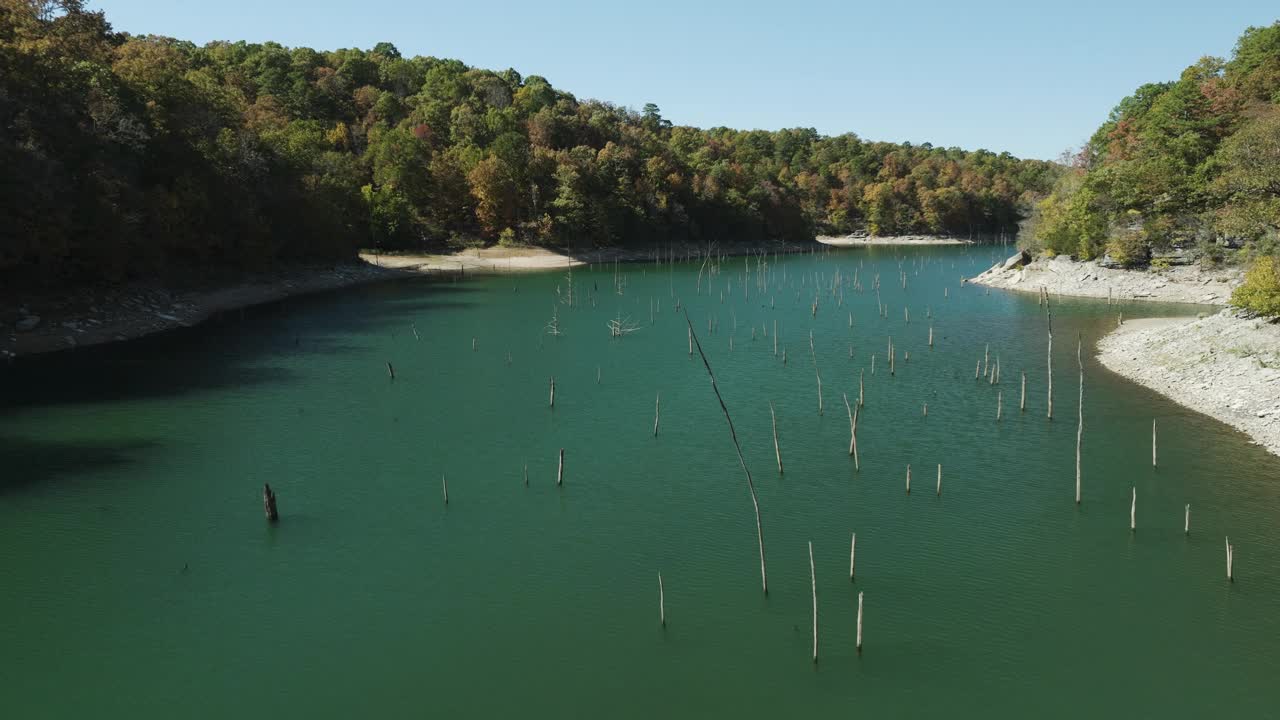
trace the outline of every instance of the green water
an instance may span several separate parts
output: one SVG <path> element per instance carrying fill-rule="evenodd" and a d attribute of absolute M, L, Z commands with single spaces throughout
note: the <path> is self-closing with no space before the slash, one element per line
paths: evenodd
<path fill-rule="evenodd" d="M 626 291 L 616 294 L 613 267 L 574 272 L 580 306 L 559 306 L 560 338 L 545 335 L 562 274 L 402 281 L 290 301 L 163 337 L 33 360 L 4 369 L 0 421 L 0 671 L 4 717 L 836 717 L 1266 717 L 1280 707 L 1279 461 L 1233 430 L 1109 373 L 1089 357 L 1088 346 L 1115 323 L 1106 301 L 1054 300 L 1055 420 L 1045 420 L 1045 319 L 1034 298 L 959 285 L 993 260 L 991 251 L 939 248 L 771 258 L 763 294 L 755 264 L 743 299 L 743 258 L 727 258 L 711 286 L 695 264 L 621 266 Z M 703 366 L 688 354 L 681 300 L 716 372 L 758 489 L 769 561 L 769 595 L 762 595 L 751 498 Z M 1078 332 L 1086 340 L 1083 505 L 1073 504 Z M 847 453 L 849 426 L 842 398 L 866 368 L 866 404 L 859 419 L 860 473 Z M 812 664 L 808 541 L 815 551 L 822 659 Z M 1001 361 L 1000 386 L 972 378 L 985 343 Z M 277 489 L 283 519 L 273 528 L 261 516 L 262 482 Z M 785 476 L 775 471 L 768 401 L 776 405 Z M 864 653 L 853 650 L 857 591 L 865 592 Z M 622 314 L 642 328 L 611 340 L 605 322 Z M 809 330 L 813 329 L 826 413 L 819 417 Z M 1236 545 L 1236 583 L 1225 581 L 1224 534 Z M 1186 307 L 1126 306 L 1126 316 L 1185 313 Z M 1150 467 L 1151 419 L 1160 420 L 1160 468 Z M 857 582 L 848 580 L 850 532 L 858 532 Z M 879 318 L 871 278 L 879 272 L 889 317 Z M 664 577 L 668 627 L 659 627 L 657 572 Z M 846 281 L 841 308 L 828 290 L 837 269 Z M 1027 371 L 1027 411 L 1018 413 L 1019 371 Z M 888 335 L 897 343 L 896 376 L 887 374 Z M 1130 487 L 1137 491 L 1137 533 L 1129 532 Z M 567 453 L 564 487 L 555 487 L 558 450 Z M 652 436 L 655 393 L 662 397 L 661 433 Z M 789 362 L 771 352 L 774 319 Z M 1183 536 L 1183 504 L 1192 503 L 1191 535 Z M 942 497 L 934 495 L 937 462 L 945 466 Z M 824 293 L 816 317 L 810 313 L 815 282 Z M 556 375 L 556 405 L 548 408 L 548 376 Z M 996 392 L 1004 392 L 1004 419 L 995 423 Z M 903 492 L 906 464 L 913 466 L 913 494 Z M 449 477 L 449 505 L 441 501 L 441 473 Z M 856 268 L 865 293 L 849 288 Z M 936 347 L 927 347 L 930 308 Z"/>

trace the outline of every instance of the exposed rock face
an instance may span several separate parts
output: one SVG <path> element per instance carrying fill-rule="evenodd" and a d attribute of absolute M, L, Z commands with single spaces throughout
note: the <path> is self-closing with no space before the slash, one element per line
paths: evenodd
<path fill-rule="evenodd" d="M 1280 454 L 1280 325 L 1263 320 L 1243 318 L 1228 310 L 1202 319 L 1181 318 L 1128 321 L 1099 342 L 1099 360 L 1103 365 L 1192 409 L 1203 412 L 1245 432 L 1273 453 Z"/>
<path fill-rule="evenodd" d="M 1001 265 L 1002 269 L 1007 271 L 1023 267 L 1032 261 L 1029 253 L 1023 250 L 1010 257 Z"/>

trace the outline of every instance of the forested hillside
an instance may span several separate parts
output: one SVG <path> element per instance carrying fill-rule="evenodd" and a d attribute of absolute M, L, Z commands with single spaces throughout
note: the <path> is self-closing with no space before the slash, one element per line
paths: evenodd
<path fill-rule="evenodd" d="M 1280 24 L 1249 28 L 1239 39 L 1230 60 L 1206 57 L 1186 69 L 1176 81 L 1146 84 L 1120 102 L 1078 155 L 1073 169 L 1062 176 L 1052 194 L 1038 206 L 1028 240 L 1050 251 L 1085 258 L 1107 255 L 1123 265 L 1145 265 L 1153 252 L 1174 245 L 1197 245 L 1209 260 L 1220 259 L 1238 247 L 1249 257 L 1273 255 L 1280 250 Z"/>
<path fill-rule="evenodd" d="M 1060 169 L 1054 164 L 987 152 L 863 141 L 853 134 L 825 138 L 809 128 L 765 132 L 673 127 L 652 104 L 637 111 L 594 100 L 580 100 L 539 77 L 471 68 L 456 60 L 403 56 L 391 45 L 325 52 L 277 45 L 219 42 L 200 47 L 177 39 L 116 34 L 102 14 L 85 10 L 79 0 L 0 0 L 0 278 L 58 282 L 124 278 L 196 268 L 261 267 L 284 260 L 348 258 L 357 247 L 427 248 L 460 239 L 565 246 L 718 241 L 799 240 L 821 232 L 1012 234 L 1031 203 L 1050 189 Z"/>

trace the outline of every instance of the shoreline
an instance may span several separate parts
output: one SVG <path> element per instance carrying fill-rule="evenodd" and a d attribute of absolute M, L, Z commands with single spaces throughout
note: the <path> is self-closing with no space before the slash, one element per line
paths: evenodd
<path fill-rule="evenodd" d="M 449 254 L 427 253 L 404 253 L 384 254 L 362 251 L 359 256 L 361 260 L 379 267 L 426 274 L 468 273 L 483 274 L 498 274 L 565 269 L 602 263 L 663 261 L 672 256 L 678 261 L 702 257 L 709 251 L 720 256 L 737 256 L 780 253 L 785 254 L 803 253 L 816 247 L 816 243 L 780 243 L 766 246 L 753 244 L 699 245 L 683 244 L 645 249 L 600 248 L 569 254 L 541 247 L 525 246 L 506 247 L 496 246 L 463 250 Z"/>
<path fill-rule="evenodd" d="M 966 281 L 974 284 L 1019 292 L 1038 293 L 1043 289 L 1054 295 L 1078 297 L 1109 298 L 1115 301 L 1146 301 L 1225 306 L 1232 292 L 1242 281 L 1242 270 L 1238 268 L 1201 269 L 1198 265 L 1174 266 L 1161 270 L 1128 270 L 1102 267 L 1097 261 L 1076 261 L 1064 256 L 1040 258 L 1025 263 L 1019 253 Z"/>
<path fill-rule="evenodd" d="M 17 322 L 5 322 L 0 337 L 0 361 L 135 339 L 179 328 L 195 326 L 222 312 L 239 310 L 293 297 L 412 276 L 408 272 L 352 261 L 326 266 L 298 266 L 276 272 L 256 274 L 243 281 L 175 292 L 156 283 L 137 283 L 118 288 L 86 288 L 71 292 L 26 298 L 20 306 Z M 25 331 L 17 328 L 24 320 L 37 323 Z"/>
<path fill-rule="evenodd" d="M 179 328 L 195 326 L 219 314 L 304 295 L 423 275 L 465 273 L 481 274 L 547 271 L 604 262 L 649 262 L 673 254 L 679 259 L 708 251 L 706 246 L 681 245 L 649 250 L 599 249 L 569 256 L 541 248 L 485 248 L 444 255 L 387 255 L 361 254 L 358 259 L 330 265 L 300 265 L 273 272 L 253 274 L 239 281 L 176 291 L 157 283 L 135 283 L 116 288 L 94 287 L 16 297 L 11 304 L 13 310 L 0 318 L 0 361 L 131 340 Z M 723 256 L 752 255 L 763 253 L 803 253 L 815 246 L 790 243 L 773 246 L 741 245 L 711 246 L 711 250 Z"/>
<path fill-rule="evenodd" d="M 1098 341 L 1097 358 L 1103 366 L 1190 409 L 1210 416 L 1248 434 L 1254 443 L 1280 456 L 1280 324 L 1247 318 L 1226 310 L 1208 317 L 1154 318 L 1127 321 Z"/>
<path fill-rule="evenodd" d="M 815 237 L 817 242 L 834 247 L 861 247 L 884 246 L 921 245 L 974 245 L 974 241 L 923 235 L 885 236 L 820 236 Z"/>

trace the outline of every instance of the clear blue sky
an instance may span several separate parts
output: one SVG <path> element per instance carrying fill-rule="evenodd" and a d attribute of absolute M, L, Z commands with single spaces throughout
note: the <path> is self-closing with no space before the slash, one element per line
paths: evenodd
<path fill-rule="evenodd" d="M 104 10 L 117 31 L 168 35 L 201 43 L 213 40 L 277 41 L 290 46 L 369 48 L 385 39 L 405 54 L 457 58 L 473 66 L 541 75 L 580 98 L 597 98 L 636 108 L 653 101 L 674 124 L 747 128 L 813 127 L 825 135 L 853 131 L 863 138 L 989 149 L 1049 160 L 1086 139 L 1116 103 L 1141 83 L 1174 78 L 1202 55 L 1228 56 L 1242 29 L 1280 19 L 1280 5 L 1262 0 L 1108 0 L 1021 0 L 844 0 L 739 1 L 653 0 L 645 2 L 489 0 L 485 2 L 414 0 L 280 2 L 269 0 L 90 0 L 90 7 Z"/>

